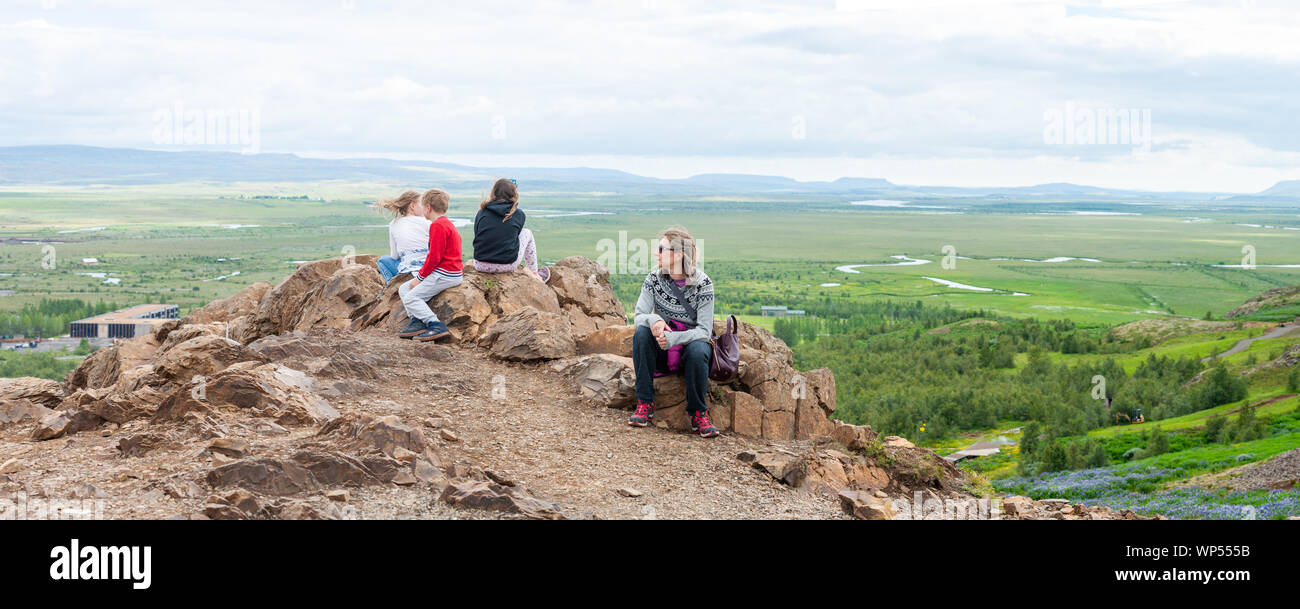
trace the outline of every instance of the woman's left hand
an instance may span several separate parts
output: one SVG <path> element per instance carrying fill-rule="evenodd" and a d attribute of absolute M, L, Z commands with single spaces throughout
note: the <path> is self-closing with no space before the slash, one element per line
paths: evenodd
<path fill-rule="evenodd" d="M 412 279 L 407 285 L 408 289 L 413 289 L 419 285 L 419 281 L 416 279 Z"/>
<path fill-rule="evenodd" d="M 668 345 L 668 336 L 669 332 L 665 330 L 666 331 L 661 332 L 659 336 L 655 338 L 661 348 L 667 349 Z"/>

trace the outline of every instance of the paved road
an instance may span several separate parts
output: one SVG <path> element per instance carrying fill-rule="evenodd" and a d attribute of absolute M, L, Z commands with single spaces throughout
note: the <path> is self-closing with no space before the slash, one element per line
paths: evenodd
<path fill-rule="evenodd" d="M 1206 363 L 1212 359 L 1226 357 L 1244 351 L 1256 340 L 1278 338 L 1295 334 L 1300 333 L 1300 324 L 1295 324 L 1291 325 L 1280 325 L 1269 332 L 1263 335 L 1238 341 L 1233 347 L 1228 350 L 1214 356 L 1206 357 L 1201 360 Z"/>

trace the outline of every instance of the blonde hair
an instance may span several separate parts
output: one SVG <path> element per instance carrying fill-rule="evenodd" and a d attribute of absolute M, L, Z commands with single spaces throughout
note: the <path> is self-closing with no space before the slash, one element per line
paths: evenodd
<path fill-rule="evenodd" d="M 497 201 L 506 201 L 512 204 L 510 208 L 503 218 L 503 222 L 509 219 L 518 208 L 518 193 L 516 184 L 508 179 L 502 178 L 497 180 L 494 184 L 490 195 L 484 197 L 480 204 L 480 209 L 482 209 L 492 202 Z"/>
<path fill-rule="evenodd" d="M 699 253 L 694 240 L 690 233 L 683 227 L 671 227 L 664 230 L 659 234 L 661 239 L 667 239 L 673 251 L 680 251 L 684 254 L 681 261 L 682 267 L 682 273 L 688 276 L 693 275 L 699 258 Z"/>
<path fill-rule="evenodd" d="M 396 218 L 408 215 L 411 205 L 420 200 L 420 194 L 412 190 L 406 190 L 395 198 L 381 200 L 378 204 L 379 208 Z"/>
<path fill-rule="evenodd" d="M 431 211 L 438 214 L 444 214 L 448 211 L 449 207 L 450 198 L 448 193 L 440 189 L 430 189 L 423 194 L 420 201 Z"/>

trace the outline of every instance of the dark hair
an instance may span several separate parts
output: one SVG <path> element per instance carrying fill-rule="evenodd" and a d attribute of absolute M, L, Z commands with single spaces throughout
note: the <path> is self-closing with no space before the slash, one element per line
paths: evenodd
<path fill-rule="evenodd" d="M 503 222 L 511 217 L 518 207 L 518 193 L 516 184 L 508 179 L 503 178 L 497 180 L 493 185 L 490 196 L 484 198 L 480 205 L 481 209 L 486 207 L 489 203 L 497 201 L 506 201 L 512 204 L 509 210 L 503 217 Z"/>

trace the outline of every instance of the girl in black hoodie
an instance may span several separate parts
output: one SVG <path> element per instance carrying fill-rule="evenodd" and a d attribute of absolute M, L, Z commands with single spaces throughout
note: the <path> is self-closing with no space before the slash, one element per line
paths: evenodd
<path fill-rule="evenodd" d="M 549 268 L 539 268 L 536 245 L 532 232 L 524 227 L 526 216 L 524 212 L 518 209 L 518 194 L 516 184 L 511 180 L 502 178 L 495 182 L 490 195 L 481 204 L 474 221 L 473 261 L 476 271 L 487 273 L 501 273 L 514 272 L 522 262 L 529 274 L 545 282 L 549 279 Z"/>

